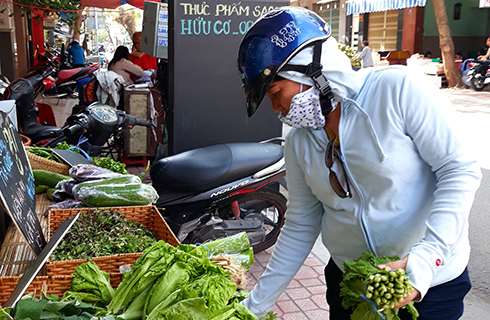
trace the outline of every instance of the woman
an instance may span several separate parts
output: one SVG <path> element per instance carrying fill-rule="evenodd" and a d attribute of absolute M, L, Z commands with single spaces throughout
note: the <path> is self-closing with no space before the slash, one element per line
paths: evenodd
<path fill-rule="evenodd" d="M 143 69 L 133 63 L 129 60 L 130 56 L 128 48 L 124 46 L 119 46 L 116 50 L 112 59 L 108 66 L 108 70 L 112 71 L 122 76 L 124 80 L 124 85 L 129 85 L 133 83 L 131 79 L 131 75 L 138 77 L 143 76 Z"/>
<path fill-rule="evenodd" d="M 402 259 L 387 264 L 391 269 L 404 268 L 415 290 L 394 307 L 399 308 L 413 301 L 423 320 L 456 320 L 463 314 L 463 299 L 471 287 L 467 269 L 470 249 L 468 234 L 468 215 L 482 174 L 474 158 L 467 154 L 446 113 L 451 102 L 438 89 L 403 67 L 369 68 L 354 72 L 347 57 L 338 48 L 337 42 L 330 35 L 330 27 L 315 13 L 299 7 L 281 7 L 263 16 L 247 31 L 240 45 L 238 57 L 239 71 L 247 97 L 248 116 L 253 115 L 266 94 L 282 122 L 293 127 L 286 137 L 285 152 L 288 192 L 288 206 L 285 223 L 266 270 L 247 299 L 241 302 L 261 319 L 269 311 L 303 264 L 319 235 L 332 257 L 325 269 L 330 320 L 350 320 L 351 310 L 342 309 L 340 294 L 343 261 L 358 259 L 364 251 L 379 256 L 397 256 Z M 401 319 L 412 319 L 403 309 L 399 314 Z"/>

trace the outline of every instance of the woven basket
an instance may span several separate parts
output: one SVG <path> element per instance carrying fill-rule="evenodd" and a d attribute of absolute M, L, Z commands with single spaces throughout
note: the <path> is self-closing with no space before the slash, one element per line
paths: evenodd
<path fill-rule="evenodd" d="M 133 220 L 146 226 L 151 231 L 157 233 L 158 238 L 174 246 L 178 246 L 179 242 L 155 206 L 135 206 L 133 207 L 124 207 L 100 208 L 101 209 L 108 209 L 117 210 L 124 214 L 128 220 Z M 129 253 L 127 254 L 121 254 L 102 257 L 96 257 L 91 259 L 104 271 L 110 273 L 116 273 L 120 272 L 119 267 L 128 264 L 132 266 L 143 253 Z M 70 217 L 74 216 L 79 212 L 91 212 L 92 208 L 82 208 L 78 209 L 57 209 L 49 211 L 48 224 L 48 235 L 57 230 L 63 221 Z M 79 259 L 75 260 L 55 261 L 47 261 L 47 276 L 67 275 L 71 275 L 76 267 L 88 260 L 86 259 Z"/>
<path fill-rule="evenodd" d="M 68 290 L 72 280 L 72 275 L 63 275 L 61 276 L 39 276 L 34 278 L 25 293 L 25 294 L 34 293 L 38 299 L 44 283 L 46 287 L 48 295 L 55 294 L 60 297 Z M 21 277 L 11 277 L 0 277 L 0 305 L 3 305 L 8 299 L 13 292 Z M 122 274 L 118 273 L 116 274 L 110 274 L 110 281 L 112 286 L 116 288 L 122 280 Z"/>
<path fill-rule="evenodd" d="M 38 169 L 43 170 L 49 171 L 65 175 L 69 175 L 70 166 L 65 164 L 60 163 L 50 160 L 44 158 L 36 155 L 30 152 L 29 151 L 29 147 L 25 147 L 26 151 L 32 170 Z"/>

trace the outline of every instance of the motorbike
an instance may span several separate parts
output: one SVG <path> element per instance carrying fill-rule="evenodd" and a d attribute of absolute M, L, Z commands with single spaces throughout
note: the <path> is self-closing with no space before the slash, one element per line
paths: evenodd
<path fill-rule="evenodd" d="M 55 70 L 50 77 L 45 78 L 45 87 L 42 93 L 44 97 L 65 98 L 77 93 L 77 80 L 93 75 L 94 72 L 100 68 L 96 65 L 90 64 L 85 67 L 73 68 L 70 64 L 66 62 L 66 58 L 55 49 L 48 50 L 46 47 L 47 50 L 43 53 L 38 53 L 37 56 L 39 62 L 30 68 L 26 76 L 28 78 L 43 74 L 50 69 L 54 69 Z M 37 46 L 37 51 L 39 51 L 39 47 Z M 62 48 L 62 52 L 64 52 L 64 48 Z"/>
<path fill-rule="evenodd" d="M 286 199 L 279 191 L 279 183 L 285 187 L 285 168 L 282 143 L 283 139 L 278 138 L 256 143 L 226 143 L 190 150 L 165 158 L 163 145 L 158 146 L 155 158 L 149 172 L 151 183 L 160 196 L 155 204 L 159 211 L 181 243 L 200 243 L 233 235 L 245 230 L 256 253 L 265 250 L 274 244 L 284 223 L 286 207 Z M 124 128 L 140 125 L 152 128 L 150 121 L 141 121 L 122 111 L 100 103 L 93 103 L 82 112 L 68 117 L 66 126 L 62 130 L 62 135 L 50 141 L 46 146 L 56 146 L 58 142 L 66 141 L 71 144 L 76 143 L 83 135 L 91 145 L 101 145 L 117 132 Z"/>
<path fill-rule="evenodd" d="M 482 91 L 486 85 L 490 84 L 490 62 L 486 61 L 487 62 L 477 61 L 479 60 L 474 60 L 467 63 L 470 69 L 467 74 L 467 82 L 469 82 L 472 88 L 476 91 Z"/>

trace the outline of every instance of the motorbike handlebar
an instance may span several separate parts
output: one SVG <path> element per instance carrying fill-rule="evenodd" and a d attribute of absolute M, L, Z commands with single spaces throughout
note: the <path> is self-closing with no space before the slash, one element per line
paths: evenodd
<path fill-rule="evenodd" d="M 63 130 L 63 134 L 68 137 L 80 133 L 82 133 L 84 129 L 82 125 L 78 123 L 67 127 Z"/>
<path fill-rule="evenodd" d="M 127 121 L 126 125 L 131 127 L 136 126 L 142 126 L 149 127 L 153 127 L 152 121 L 150 120 L 145 121 L 141 120 L 138 119 L 130 115 L 127 115 Z"/>

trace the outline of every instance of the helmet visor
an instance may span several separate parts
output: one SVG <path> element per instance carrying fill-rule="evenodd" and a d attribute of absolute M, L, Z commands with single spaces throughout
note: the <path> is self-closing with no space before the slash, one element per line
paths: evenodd
<path fill-rule="evenodd" d="M 243 85 L 243 89 L 247 96 L 247 113 L 250 118 L 257 110 L 268 91 L 271 84 L 272 83 L 277 72 L 278 67 L 274 65 L 271 65 L 264 70 L 247 83 Z"/>

